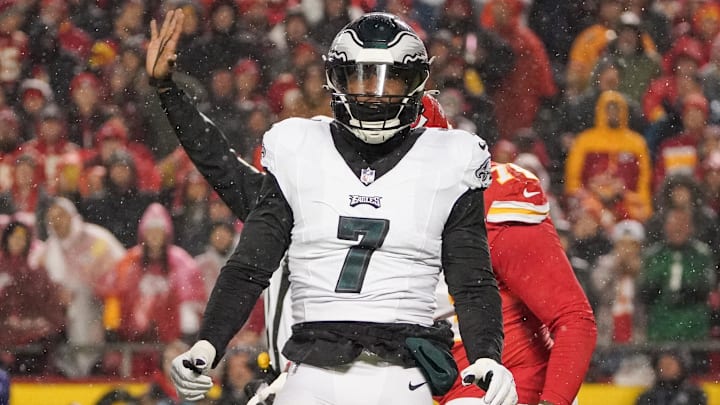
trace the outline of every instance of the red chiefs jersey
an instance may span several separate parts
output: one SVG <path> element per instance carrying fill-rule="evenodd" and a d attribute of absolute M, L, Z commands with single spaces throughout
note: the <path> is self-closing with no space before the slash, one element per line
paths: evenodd
<path fill-rule="evenodd" d="M 537 177 L 532 173 L 514 164 L 492 164 L 493 181 L 485 193 L 486 222 L 493 269 L 496 275 L 501 296 L 505 339 L 502 362 L 514 375 L 520 404 L 536 404 L 542 399 L 557 405 L 570 405 L 575 398 L 586 373 L 595 346 L 596 330 L 592 309 L 572 270 L 549 216 L 549 203 Z M 482 396 L 482 392 L 476 386 L 462 387 L 458 381 L 451 391 L 438 402 L 442 404 L 456 398 Z M 460 370 L 470 365 L 459 342 L 453 352 Z"/>

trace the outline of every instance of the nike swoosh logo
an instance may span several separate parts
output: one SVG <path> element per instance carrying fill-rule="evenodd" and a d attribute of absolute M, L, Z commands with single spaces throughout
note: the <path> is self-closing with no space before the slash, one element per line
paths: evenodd
<path fill-rule="evenodd" d="M 415 385 L 414 385 L 410 382 L 409 381 L 408 387 L 410 391 L 413 391 L 417 389 L 427 383 L 428 382 L 423 382 L 419 384 Z"/>
<path fill-rule="evenodd" d="M 528 192 L 527 188 L 526 190 L 525 188 L 523 191 L 523 196 L 526 198 L 530 198 L 534 196 L 539 195 L 540 193 L 539 191 L 533 192 Z"/>

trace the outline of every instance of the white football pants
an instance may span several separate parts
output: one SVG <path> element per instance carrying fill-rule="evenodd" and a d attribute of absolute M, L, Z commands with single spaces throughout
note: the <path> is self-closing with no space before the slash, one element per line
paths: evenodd
<path fill-rule="evenodd" d="M 430 390 L 422 373 L 418 368 L 406 368 L 380 360 L 374 355 L 364 352 L 355 361 L 347 365 L 329 368 L 320 368 L 304 364 L 290 366 L 285 384 L 276 397 L 273 405 L 432 405 L 433 401 Z"/>

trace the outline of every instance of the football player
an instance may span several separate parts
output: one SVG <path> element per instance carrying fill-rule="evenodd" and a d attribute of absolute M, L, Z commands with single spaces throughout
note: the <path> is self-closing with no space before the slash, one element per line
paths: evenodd
<path fill-rule="evenodd" d="M 486 218 L 493 270 L 497 278 L 502 300 L 505 341 L 502 362 L 512 373 L 515 378 L 520 404 L 569 405 L 573 403 L 586 374 L 595 347 L 597 332 L 592 310 L 584 292 L 578 282 L 565 254 L 554 226 L 548 214 L 548 201 L 537 177 L 528 170 L 513 164 L 492 163 L 493 182 L 485 192 Z M 446 395 L 437 399 L 440 404 L 463 405 L 462 398 L 483 396 L 483 392 L 476 386 L 464 386 L 458 381 Z M 461 342 L 457 335 L 453 354 L 460 369 L 468 364 Z M 440 302 L 437 316 L 451 315 L 452 306 Z M 439 300 L 449 295 L 438 294 Z"/>
<path fill-rule="evenodd" d="M 445 357 L 449 337 L 441 323 L 433 324 L 434 292 L 442 268 L 454 303 L 470 366 L 461 372 L 464 383 L 481 383 L 488 389 L 483 401 L 492 404 L 514 404 L 518 400 L 512 375 L 499 363 L 503 340 L 500 301 L 487 250 L 482 193 L 490 181 L 490 161 L 484 141 L 460 130 L 410 129 L 418 114 L 429 67 L 426 49 L 412 29 L 392 15 L 371 12 L 348 25 L 335 37 L 326 61 L 328 86 L 333 92 L 334 121 L 291 119 L 276 124 L 263 138 L 263 164 L 267 170 L 254 209 L 247 217 L 239 245 L 218 279 L 205 314 L 198 343 L 174 361 L 172 376 L 180 396 L 190 400 L 202 398 L 213 383 L 203 372 L 218 363 L 228 342 L 246 319 L 254 303 L 286 252 L 292 285 L 293 332 L 283 351 L 293 364 L 275 404 L 431 403 L 430 393 L 443 394 L 452 382 L 454 362 Z M 182 107 L 184 94 L 171 82 L 170 69 L 183 20 L 182 11 L 170 11 L 159 31 L 153 21 L 146 67 L 170 116 L 172 108 Z M 188 128 L 202 144 L 209 122 Z"/>
<path fill-rule="evenodd" d="M 538 178 L 532 172 L 513 164 L 499 164 L 492 162 L 492 182 L 484 194 L 487 229 L 493 269 L 497 278 L 502 300 L 505 341 L 502 362 L 512 373 L 515 379 L 520 404 L 567 405 L 573 403 L 585 376 L 595 347 L 597 332 L 592 309 L 568 261 L 550 217 L 548 200 Z M 465 385 L 458 379 L 447 395 L 435 399 L 441 404 L 458 405 L 475 403 L 471 398 L 481 398 L 485 393 L 475 385 Z M 436 98 L 426 95 L 423 99 L 423 112 L 416 125 L 451 127 Z M 441 282 L 437 293 L 439 304 L 435 319 L 447 318 L 455 323 L 451 299 Z M 452 353 L 460 369 L 469 365 L 458 333 Z"/>

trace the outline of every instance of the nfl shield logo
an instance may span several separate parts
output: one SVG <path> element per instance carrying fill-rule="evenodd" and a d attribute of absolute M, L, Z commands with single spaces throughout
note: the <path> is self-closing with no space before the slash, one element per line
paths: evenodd
<path fill-rule="evenodd" d="M 375 170 L 374 170 L 370 168 L 365 168 L 367 169 L 361 169 L 361 171 L 360 180 L 363 184 L 368 185 L 374 182 L 375 178 Z"/>

